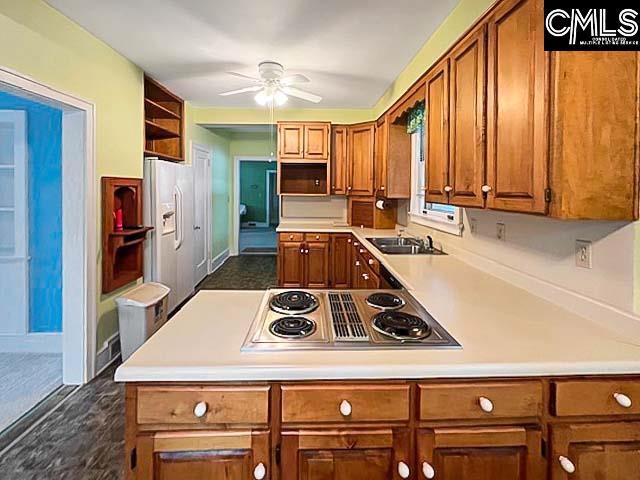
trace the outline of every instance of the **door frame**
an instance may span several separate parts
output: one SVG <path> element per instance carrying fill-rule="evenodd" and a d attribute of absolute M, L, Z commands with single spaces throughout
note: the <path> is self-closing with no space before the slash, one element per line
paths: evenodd
<path fill-rule="evenodd" d="M 266 186 L 265 190 L 266 216 L 266 221 L 267 227 L 270 227 L 270 213 L 271 207 L 270 209 L 271 204 L 270 199 L 271 195 L 270 182 L 270 176 L 276 176 L 275 180 L 274 185 L 276 185 L 276 196 L 277 194 L 277 170 L 267 170 L 265 173 Z"/>
<path fill-rule="evenodd" d="M 63 317 L 62 347 L 63 357 L 63 384 L 84 384 L 95 376 L 97 318 L 98 235 L 100 211 L 96 193 L 97 187 L 95 148 L 95 104 L 61 91 L 4 67 L 0 65 L 0 86 L 6 91 L 22 96 L 28 96 L 62 110 L 62 163 L 63 243 L 62 299 Z"/>
<path fill-rule="evenodd" d="M 239 155 L 233 157 L 233 191 L 232 214 L 232 238 L 230 256 L 239 256 L 239 244 L 240 220 L 239 216 L 240 202 L 240 162 L 273 162 L 277 161 L 273 157 L 267 156 L 245 156 Z"/>
<path fill-rule="evenodd" d="M 205 190 L 207 200 L 205 210 L 205 224 L 202 228 L 204 229 L 207 261 L 207 274 L 212 273 L 213 258 L 211 257 L 212 253 L 212 247 L 211 243 L 213 236 L 213 220 L 212 203 L 213 199 L 212 180 L 213 149 L 199 143 L 191 141 L 191 161 L 194 178 L 194 206 L 195 204 L 195 180 L 196 170 L 194 167 L 194 161 L 196 157 L 195 152 L 197 150 L 207 154 L 208 160 L 205 166 Z M 194 262 L 194 270 L 196 266 Z"/>

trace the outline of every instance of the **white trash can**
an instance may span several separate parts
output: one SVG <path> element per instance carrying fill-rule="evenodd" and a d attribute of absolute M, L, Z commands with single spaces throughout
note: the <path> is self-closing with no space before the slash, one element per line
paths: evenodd
<path fill-rule="evenodd" d="M 122 361 L 124 361 L 163 325 L 167 322 L 168 298 L 170 288 L 162 284 L 151 282 L 142 284 L 116 299 L 118 310 L 119 329 Z"/>

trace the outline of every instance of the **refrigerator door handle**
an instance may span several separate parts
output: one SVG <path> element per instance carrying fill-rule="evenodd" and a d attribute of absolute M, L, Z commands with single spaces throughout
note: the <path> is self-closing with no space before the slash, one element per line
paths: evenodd
<path fill-rule="evenodd" d="M 183 221 L 184 217 L 183 212 L 183 194 L 181 190 L 178 186 L 175 186 L 174 194 L 176 214 L 175 244 L 175 249 L 178 250 L 181 246 L 184 240 L 184 228 Z"/>

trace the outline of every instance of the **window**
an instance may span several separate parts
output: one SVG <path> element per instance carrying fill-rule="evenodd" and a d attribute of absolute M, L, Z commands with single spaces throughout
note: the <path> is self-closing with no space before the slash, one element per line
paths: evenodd
<path fill-rule="evenodd" d="M 411 134 L 412 150 L 412 196 L 409 214 L 412 222 L 449 233 L 457 235 L 462 235 L 462 217 L 461 208 L 445 204 L 440 204 L 427 202 L 425 194 L 426 181 L 425 178 L 426 170 L 425 165 L 424 142 L 424 130 L 420 128 Z"/>

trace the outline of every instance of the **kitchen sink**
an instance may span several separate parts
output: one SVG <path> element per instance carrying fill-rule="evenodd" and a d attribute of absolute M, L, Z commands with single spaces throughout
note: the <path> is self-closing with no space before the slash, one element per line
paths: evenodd
<path fill-rule="evenodd" d="M 383 253 L 393 255 L 398 255 L 402 254 L 407 255 L 447 255 L 442 251 L 429 246 L 420 240 L 414 238 L 400 237 L 387 237 L 385 238 L 367 238 L 375 247 Z"/>

